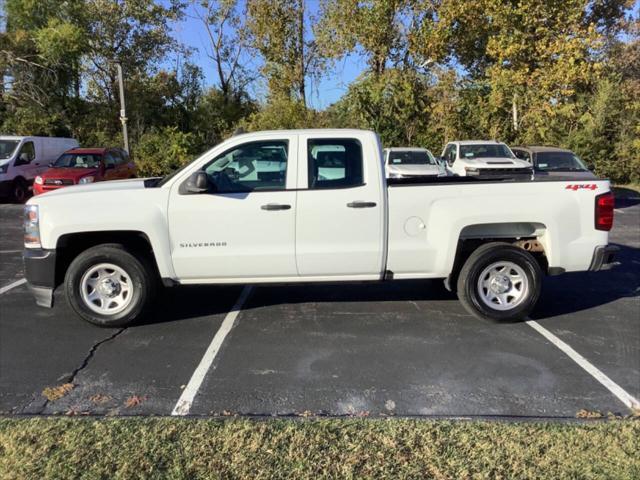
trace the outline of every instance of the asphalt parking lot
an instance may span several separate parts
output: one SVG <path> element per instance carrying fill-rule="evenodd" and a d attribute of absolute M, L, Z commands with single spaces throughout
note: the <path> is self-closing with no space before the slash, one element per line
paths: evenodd
<path fill-rule="evenodd" d="M 574 418 L 581 411 L 628 415 L 633 411 L 629 404 L 640 397 L 640 205 L 638 200 L 619 201 L 611 242 L 620 246 L 620 266 L 607 272 L 570 274 L 545 279 L 542 297 L 530 322 L 500 324 L 480 321 L 470 316 L 440 282 L 419 281 L 354 285 L 238 286 L 173 288 L 163 291 L 153 315 L 146 323 L 123 329 L 104 330 L 77 319 L 58 290 L 54 309 L 37 308 L 24 283 L 21 261 L 21 206 L 0 204 L 0 414 L 95 414 L 122 415 L 187 413 L 191 415 L 311 415 L 485 416 Z"/>

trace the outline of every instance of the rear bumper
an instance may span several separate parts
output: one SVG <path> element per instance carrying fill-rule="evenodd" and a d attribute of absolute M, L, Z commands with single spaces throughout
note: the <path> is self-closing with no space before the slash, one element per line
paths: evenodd
<path fill-rule="evenodd" d="M 590 271 L 594 271 L 607 270 L 611 268 L 617 264 L 614 260 L 616 254 L 619 250 L 619 248 L 615 246 L 609 245 L 603 246 L 596 246 L 593 256 L 592 261 L 589 268 Z"/>
<path fill-rule="evenodd" d="M 49 308 L 53 306 L 53 292 L 55 288 L 56 274 L 55 276 L 56 256 L 56 251 L 44 249 L 24 249 L 23 258 L 25 270 L 25 276 L 27 280 L 29 288 L 35 297 L 37 305 Z"/>

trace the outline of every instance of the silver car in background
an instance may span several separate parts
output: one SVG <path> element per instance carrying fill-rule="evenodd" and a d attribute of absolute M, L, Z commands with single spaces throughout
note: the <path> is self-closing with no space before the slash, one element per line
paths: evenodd
<path fill-rule="evenodd" d="M 438 177 L 447 175 L 445 168 L 435 158 L 429 150 L 423 148 L 405 147 L 384 148 L 384 155 L 385 171 L 387 178 L 402 178 L 424 176 Z"/>

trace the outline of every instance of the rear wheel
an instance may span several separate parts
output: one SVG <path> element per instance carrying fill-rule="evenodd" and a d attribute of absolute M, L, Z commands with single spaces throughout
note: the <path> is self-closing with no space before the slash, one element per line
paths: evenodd
<path fill-rule="evenodd" d="M 482 319 L 505 321 L 513 321 L 525 319 L 534 307 L 540 295 L 542 278 L 542 271 L 536 259 L 529 253 L 517 247 L 502 243 L 490 243 L 480 247 L 471 254 L 461 269 L 457 283 L 458 298 L 466 309 L 475 316 Z"/>
<path fill-rule="evenodd" d="M 105 327 L 118 327 L 128 325 L 142 315 L 152 300 L 156 282 L 155 273 L 147 261 L 136 258 L 121 245 L 115 244 L 104 244 L 90 248 L 76 257 L 68 268 L 65 278 L 65 291 L 68 302 L 75 312 L 84 319 L 94 324 Z"/>

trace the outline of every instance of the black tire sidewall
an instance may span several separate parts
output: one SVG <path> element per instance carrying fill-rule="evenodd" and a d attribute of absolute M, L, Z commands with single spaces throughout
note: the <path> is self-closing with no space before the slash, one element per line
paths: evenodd
<path fill-rule="evenodd" d="M 541 270 L 536 260 L 527 252 L 517 247 L 496 245 L 496 246 L 483 252 L 475 258 L 470 257 L 468 262 L 472 262 L 464 268 L 464 278 L 460 278 L 463 284 L 458 286 L 459 290 L 463 288 L 467 304 L 472 309 L 474 314 L 484 319 L 503 321 L 514 321 L 524 319 L 534 307 L 540 295 L 542 275 Z M 477 288 L 478 279 L 483 270 L 491 264 L 500 261 L 507 261 L 512 262 L 524 269 L 528 282 L 528 293 L 524 301 L 514 308 L 506 311 L 496 310 L 487 305 L 480 297 Z"/>
<path fill-rule="evenodd" d="M 19 178 L 14 181 L 12 188 L 11 196 L 13 201 L 17 203 L 24 203 L 28 196 L 28 187 L 26 181 L 20 178 Z M 21 199 L 17 193 L 20 191 L 23 191 Z"/>
<path fill-rule="evenodd" d="M 144 264 L 138 260 L 124 249 L 115 247 L 103 247 L 99 246 L 87 250 L 74 259 L 67 271 L 65 278 L 65 291 L 68 302 L 76 313 L 89 322 L 102 327 L 114 327 L 125 326 L 141 315 L 150 297 L 150 280 Z M 83 275 L 90 267 L 101 263 L 112 263 L 122 268 L 130 276 L 133 287 L 133 297 L 129 305 L 122 311 L 116 314 L 107 316 L 98 314 L 85 305 L 80 293 L 80 283 Z"/>

